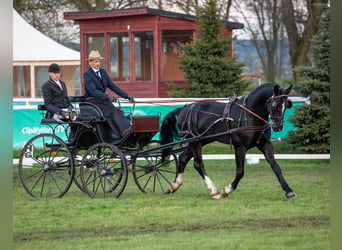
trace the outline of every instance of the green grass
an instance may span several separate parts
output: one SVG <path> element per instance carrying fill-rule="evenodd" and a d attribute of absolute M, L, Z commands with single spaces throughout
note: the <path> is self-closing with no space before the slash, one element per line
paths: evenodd
<path fill-rule="evenodd" d="M 130 178 L 123 194 L 117 199 L 91 199 L 73 185 L 67 194 L 62 199 L 33 199 L 25 192 L 18 178 L 16 165 L 14 166 L 13 225 L 14 243 L 15 249 L 147 249 L 297 249 L 329 249 L 330 196 L 329 198 L 330 176 L 329 160 L 279 160 L 284 176 L 299 196 L 294 199 L 287 200 L 275 176 L 265 161 L 261 160 L 259 165 L 247 165 L 244 177 L 235 191 L 229 197 L 218 200 L 212 200 L 203 181 L 191 165 L 187 167 L 183 186 L 175 193 L 171 195 L 154 194 L 146 195 L 141 193 Z M 235 174 L 234 161 L 212 161 L 205 161 L 208 174 L 220 189 L 231 181 Z"/>

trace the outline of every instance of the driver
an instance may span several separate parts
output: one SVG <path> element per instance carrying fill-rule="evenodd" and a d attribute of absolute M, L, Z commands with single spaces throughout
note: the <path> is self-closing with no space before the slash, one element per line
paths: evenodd
<path fill-rule="evenodd" d="M 115 97 L 106 93 L 107 88 L 111 90 L 118 95 L 124 98 L 129 100 L 130 102 L 134 102 L 134 98 L 116 85 L 112 81 L 106 71 L 106 70 L 100 67 L 101 63 L 101 59 L 103 59 L 98 51 L 91 51 L 88 58 L 90 67 L 84 74 L 84 78 L 85 96 L 89 102 L 93 103 L 99 107 L 103 113 L 109 125 L 117 137 L 112 139 L 124 137 L 130 129 L 130 120 L 118 109 L 114 106 L 112 102 L 115 101 Z"/>

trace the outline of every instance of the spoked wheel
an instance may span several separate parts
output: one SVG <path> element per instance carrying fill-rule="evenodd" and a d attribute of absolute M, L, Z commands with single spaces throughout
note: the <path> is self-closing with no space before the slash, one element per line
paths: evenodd
<path fill-rule="evenodd" d="M 74 169 L 72 155 L 66 144 L 64 143 L 62 139 L 52 134 L 41 134 L 30 139 L 23 148 L 19 162 L 19 177 L 26 191 L 33 197 L 45 197 L 60 198 L 68 191 L 72 183 L 74 174 Z"/>
<path fill-rule="evenodd" d="M 92 198 L 99 197 L 114 197 L 116 198 L 120 196 L 124 190 L 127 182 L 127 178 L 128 174 L 126 160 L 121 151 L 114 145 L 106 143 L 99 143 L 90 147 L 84 154 L 80 168 L 80 179 L 82 183 L 84 191 Z"/>
<path fill-rule="evenodd" d="M 170 154 L 164 162 L 161 161 L 161 150 L 157 150 L 144 154 L 140 155 L 136 158 L 132 159 L 132 167 L 133 177 L 138 188 L 144 193 L 167 193 L 171 184 L 175 180 L 176 172 L 178 161 L 175 154 Z M 159 141 L 152 141 L 143 149 L 155 148 L 161 145 Z"/>
<path fill-rule="evenodd" d="M 75 153 L 74 158 L 74 182 L 77 187 L 82 191 L 85 192 L 85 191 L 82 184 L 80 177 L 80 167 L 82 162 L 83 156 L 86 150 L 79 150 Z"/>

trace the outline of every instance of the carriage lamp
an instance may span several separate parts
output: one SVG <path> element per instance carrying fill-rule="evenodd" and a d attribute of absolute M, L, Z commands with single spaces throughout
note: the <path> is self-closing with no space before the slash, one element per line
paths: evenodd
<path fill-rule="evenodd" d="M 61 118 L 68 120 L 72 120 L 72 121 L 76 120 L 77 116 L 77 112 L 76 109 L 63 109 L 64 112 L 65 110 L 65 115 Z"/>

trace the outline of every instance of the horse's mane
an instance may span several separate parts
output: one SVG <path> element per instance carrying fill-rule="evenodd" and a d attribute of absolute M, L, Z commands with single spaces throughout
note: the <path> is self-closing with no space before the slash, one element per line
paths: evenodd
<path fill-rule="evenodd" d="M 265 88 L 269 88 L 271 87 L 273 88 L 276 84 L 272 82 L 267 82 L 269 83 L 265 83 L 260 85 L 256 88 L 249 94 L 251 94 L 255 92 L 257 92 Z"/>
<path fill-rule="evenodd" d="M 255 95 L 263 92 L 262 90 L 266 89 L 267 88 L 271 89 L 273 92 L 273 89 L 276 84 L 272 82 L 267 82 L 269 83 L 265 83 L 260 85 L 251 92 L 249 94 L 247 97 L 251 98 L 255 96 Z"/>

